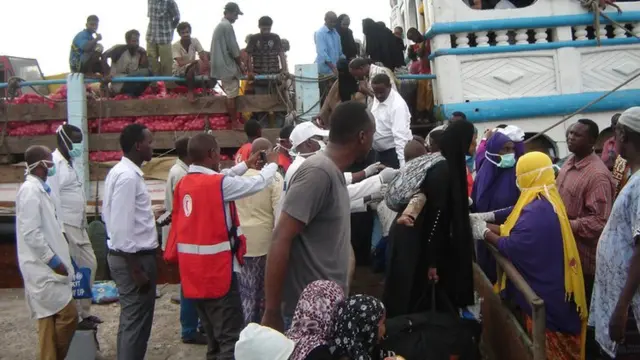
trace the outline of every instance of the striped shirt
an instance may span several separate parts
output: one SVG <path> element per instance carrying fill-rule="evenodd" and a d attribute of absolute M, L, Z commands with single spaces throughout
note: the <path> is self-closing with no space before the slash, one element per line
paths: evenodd
<path fill-rule="evenodd" d="M 597 243 L 610 215 L 615 195 L 615 185 L 613 177 L 603 162 L 596 154 L 592 154 L 576 162 L 575 156 L 571 155 L 563 165 L 556 180 L 559 192 L 564 202 L 580 255 L 584 274 L 595 275 L 595 259 Z"/>
<path fill-rule="evenodd" d="M 148 0 L 148 14 L 149 22 L 146 35 L 147 44 L 171 44 L 173 39 L 173 34 L 176 27 L 180 20 L 180 15 L 178 7 L 174 0 Z"/>

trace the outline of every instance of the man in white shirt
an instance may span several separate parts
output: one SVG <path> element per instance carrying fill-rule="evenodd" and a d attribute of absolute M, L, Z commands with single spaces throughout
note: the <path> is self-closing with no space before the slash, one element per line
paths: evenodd
<path fill-rule="evenodd" d="M 78 323 L 78 314 L 72 298 L 71 276 L 73 269 L 68 245 L 56 215 L 54 202 L 50 195 L 51 189 L 46 183 L 47 177 L 55 174 L 56 168 L 49 149 L 42 146 L 30 146 L 25 153 L 25 160 L 27 164 L 27 176 L 17 193 L 16 208 L 17 253 L 20 270 L 24 281 L 25 297 L 31 316 L 38 320 L 38 359 L 64 359 L 66 355 Z"/>
<path fill-rule="evenodd" d="M 131 124 L 124 128 L 120 135 L 120 144 L 124 155 L 119 163 L 110 170 L 105 180 L 102 215 L 107 231 L 108 262 L 111 275 L 117 286 L 121 311 L 117 340 L 117 360 L 133 360 L 144 359 L 153 321 L 156 292 L 157 274 L 156 253 L 158 246 L 158 235 L 153 211 L 151 207 L 151 198 L 145 183 L 141 166 L 143 162 L 151 160 L 153 135 L 143 124 Z"/>
<path fill-rule="evenodd" d="M 373 148 L 376 152 L 376 160 L 381 162 L 383 165 L 397 169 L 403 166 L 405 162 L 404 153 L 404 146 L 413 138 L 410 127 L 411 114 L 406 103 L 397 91 L 392 88 L 391 81 L 389 77 L 385 74 L 377 74 L 371 81 L 375 99 L 373 103 L 372 112 L 376 121 L 376 130 L 373 143 Z"/>
<path fill-rule="evenodd" d="M 47 182 L 51 189 L 51 195 L 55 201 L 58 218 L 63 224 L 63 229 L 69 242 L 69 249 L 71 256 L 79 267 L 90 269 L 91 275 L 90 284 L 93 285 L 97 268 L 97 260 L 86 230 L 86 208 L 85 189 L 73 166 L 73 161 L 83 155 L 82 132 L 79 128 L 65 123 L 57 129 L 56 134 L 58 147 L 51 155 L 56 168 L 56 173 L 52 176 L 48 177 Z M 92 329 L 102 322 L 98 317 L 91 315 L 91 299 L 77 299 L 76 304 L 80 320 L 79 329 Z"/>

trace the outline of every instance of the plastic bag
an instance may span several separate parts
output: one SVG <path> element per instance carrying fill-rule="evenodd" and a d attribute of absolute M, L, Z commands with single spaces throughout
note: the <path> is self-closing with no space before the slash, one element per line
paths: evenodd
<path fill-rule="evenodd" d="M 92 302 L 95 304 L 106 304 L 115 302 L 119 301 L 119 294 L 115 282 L 111 281 L 95 283 L 92 290 L 93 294 Z"/>
<path fill-rule="evenodd" d="M 84 267 L 79 267 L 73 259 L 72 264 L 74 269 L 74 273 L 72 279 L 72 293 L 74 299 L 85 299 L 92 298 L 92 289 L 90 284 L 91 278 L 91 272 L 90 268 Z"/>

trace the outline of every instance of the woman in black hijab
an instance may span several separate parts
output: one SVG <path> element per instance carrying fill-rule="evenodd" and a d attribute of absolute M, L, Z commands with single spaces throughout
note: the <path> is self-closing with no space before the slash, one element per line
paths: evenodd
<path fill-rule="evenodd" d="M 351 60 L 357 56 L 357 46 L 353 34 L 352 30 L 349 28 L 350 24 L 350 20 L 349 16 L 345 14 L 341 14 L 338 18 L 338 24 L 336 30 L 340 36 L 342 49 L 343 53 L 348 61 Z"/>
<path fill-rule="evenodd" d="M 345 14 L 341 14 L 338 18 L 338 25 L 336 29 L 340 36 L 342 49 L 346 59 L 340 59 L 337 65 L 338 75 L 338 85 L 339 97 L 341 102 L 352 100 L 352 96 L 358 91 L 358 84 L 355 78 L 350 73 L 348 67 L 349 62 L 356 57 L 358 53 L 358 49 L 351 29 L 349 29 L 350 24 L 350 20 L 349 16 Z"/>
<path fill-rule="evenodd" d="M 392 70 L 405 65 L 403 45 L 398 40 L 391 30 L 386 27 L 384 23 L 380 24 L 369 18 L 363 20 L 363 33 L 365 36 L 366 47 L 365 52 L 374 62 L 380 62 L 386 67 Z"/>
<path fill-rule="evenodd" d="M 394 223 L 391 228 L 388 270 L 383 299 L 389 317 L 427 311 L 430 307 L 431 280 L 437 281 L 437 288 L 445 294 L 454 307 L 461 308 L 474 303 L 473 271 L 474 246 L 469 218 L 469 211 L 465 155 L 471 155 L 475 152 L 476 142 L 475 128 L 469 121 L 463 120 L 450 124 L 443 133 L 439 145 L 444 160 L 435 163 L 428 169 L 420 191 L 426 195 L 426 202 L 412 227 Z"/>

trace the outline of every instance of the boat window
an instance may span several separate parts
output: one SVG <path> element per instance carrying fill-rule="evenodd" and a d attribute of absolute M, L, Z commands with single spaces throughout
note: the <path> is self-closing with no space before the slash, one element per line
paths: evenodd
<path fill-rule="evenodd" d="M 474 9 L 480 10 L 503 9 L 510 9 L 523 8 L 532 5 L 537 0 L 461 0 L 468 6 Z"/>

